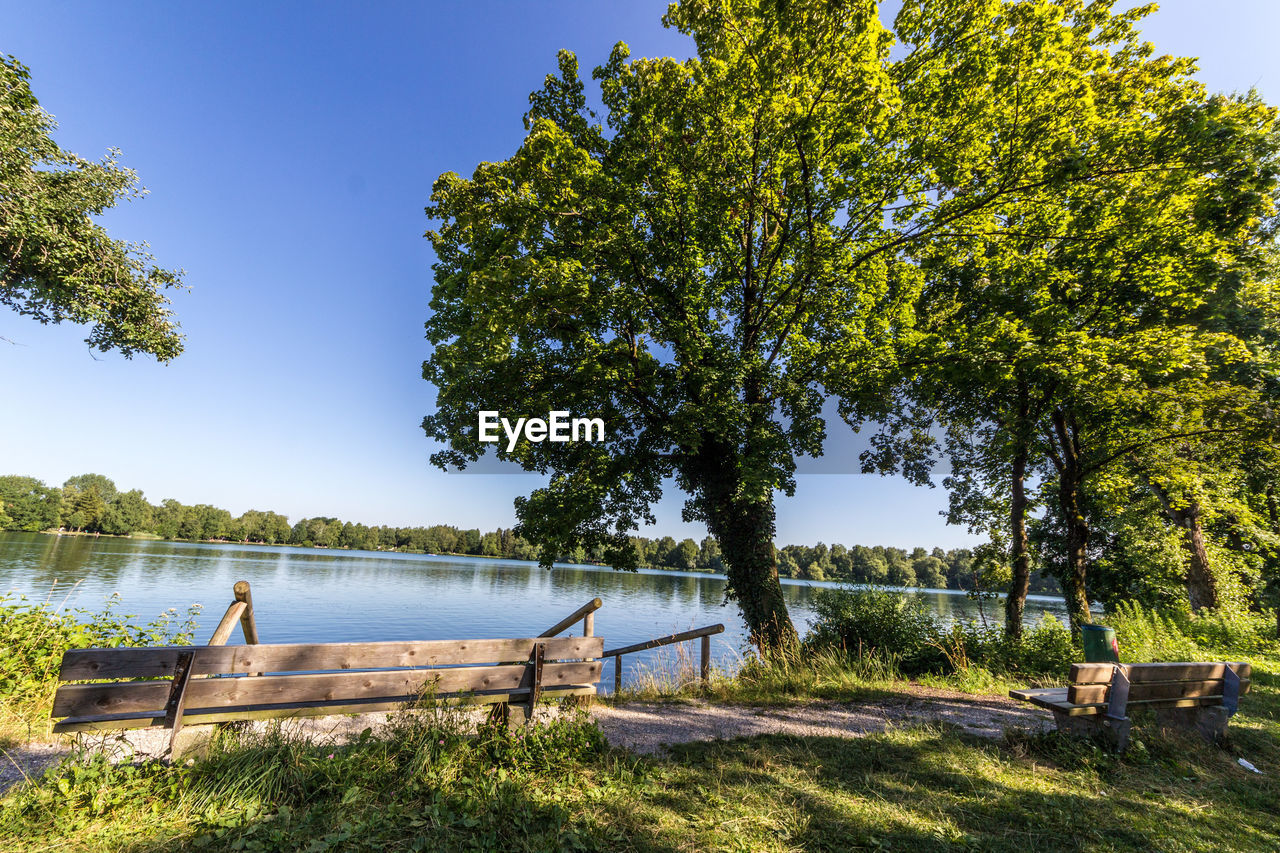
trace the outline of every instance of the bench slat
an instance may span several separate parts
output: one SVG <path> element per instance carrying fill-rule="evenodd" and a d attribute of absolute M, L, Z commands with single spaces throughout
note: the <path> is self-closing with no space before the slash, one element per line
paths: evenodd
<path fill-rule="evenodd" d="M 414 697 L 407 697 L 401 700 L 379 699 L 362 702 L 345 702 L 298 705 L 283 704 L 251 706 L 213 711 L 188 711 L 182 718 L 183 726 L 200 725 L 234 721 L 302 717 L 404 710 Z M 164 716 L 148 713 L 86 715 L 67 718 L 53 725 L 53 732 L 106 731 L 164 725 Z M 526 689 L 504 693 L 476 694 L 437 698 L 437 703 L 445 705 L 516 703 L 526 701 L 530 691 Z M 569 696 L 596 695 L 595 686 L 545 687 L 542 692 L 543 699 L 556 699 Z"/>
<path fill-rule="evenodd" d="M 1140 682 L 1131 684 L 1128 700 L 1129 704 L 1146 700 L 1155 701 L 1165 699 L 1175 699 L 1214 696 L 1221 697 L 1223 693 L 1223 679 L 1212 680 L 1161 682 Z M 1105 703 L 1108 699 L 1109 686 L 1102 684 L 1089 684 L 1085 685 L 1072 685 L 1068 688 L 1067 701 L 1073 704 L 1086 704 Z M 1241 679 L 1240 686 L 1241 696 L 1249 691 L 1250 679 Z"/>
<path fill-rule="evenodd" d="M 234 674 L 256 672 L 293 672 L 321 670 L 370 669 L 492 663 L 528 660 L 535 642 L 544 642 L 544 659 L 548 661 L 602 657 L 603 639 L 599 637 L 563 637 L 543 639 L 536 638 L 316 644 L 269 644 L 229 646 L 74 649 L 65 652 L 59 676 L 60 681 L 171 676 L 180 652 L 196 651 L 192 674 Z"/>
<path fill-rule="evenodd" d="M 1192 662 L 1188 663 L 1149 663 L 1123 664 L 1131 684 L 1150 682 L 1193 681 L 1223 678 L 1225 669 L 1229 665 L 1242 679 L 1251 678 L 1251 665 L 1246 662 Z M 1078 663 L 1071 666 L 1069 680 L 1074 684 L 1109 684 L 1114 663 Z"/>
<path fill-rule="evenodd" d="M 1012 690 L 1009 694 L 1012 698 L 1033 703 L 1042 707 L 1051 708 L 1065 704 L 1067 699 L 1067 688 L 1036 688 L 1034 689 L 1026 689 Z"/>
<path fill-rule="evenodd" d="M 241 705 L 310 703 L 412 696 L 430 687 L 438 694 L 479 691 L 528 689 L 532 683 L 532 671 L 524 664 L 496 666 L 361 672 L 320 673 L 216 678 L 192 680 L 187 687 L 186 705 L 191 711 Z M 156 711 L 163 708 L 171 685 L 168 680 L 106 684 L 64 685 L 57 690 L 51 714 L 54 718 Z M 549 663 L 542 668 L 543 687 L 588 685 L 598 682 L 602 666 L 600 661 L 565 663 Z"/>

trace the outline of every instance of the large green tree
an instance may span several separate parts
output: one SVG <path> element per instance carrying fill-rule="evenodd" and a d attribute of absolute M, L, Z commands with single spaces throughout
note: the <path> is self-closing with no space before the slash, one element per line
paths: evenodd
<path fill-rule="evenodd" d="M 1062 2 L 1051 8 L 1028 4 L 1008 7 L 1014 32 L 1041 39 L 1065 26 L 1097 33 L 1088 42 L 1064 40 L 1056 64 L 1027 66 L 1016 52 L 1004 57 L 1031 86 L 1074 89 L 1081 94 L 1035 141 L 1021 137 L 999 117 L 991 134 L 1007 140 L 1006 151 L 978 181 L 980 186 L 999 187 L 1033 170 L 1068 169 L 1073 180 L 1044 183 L 954 220 L 953 229 L 915 251 L 926 274 L 917 334 L 900 363 L 907 378 L 870 464 L 924 476 L 935 421 L 945 424 L 952 520 L 995 529 L 1008 544 L 1013 579 L 1006 610 L 1006 629 L 1017 636 L 1032 566 L 1026 519 L 1035 499 L 1026 482 L 1044 484 L 1039 496 L 1058 516 L 1063 558 L 1055 562 L 1077 626 L 1088 619 L 1087 570 L 1091 532 L 1085 485 L 1143 458 L 1151 483 L 1185 481 L 1189 460 L 1166 452 L 1168 446 L 1239 433 L 1261 408 L 1251 382 L 1236 382 L 1240 362 L 1256 360 L 1247 335 L 1226 319 L 1242 305 L 1242 290 L 1270 238 L 1276 185 L 1275 112 L 1254 97 L 1211 97 L 1191 78 L 1192 61 L 1155 56 L 1136 31 L 1143 9 L 1111 16 L 1105 3 Z M 1197 607 L 1213 600 L 1195 530 L 1189 534 L 1188 588 Z M 1183 488 L 1168 500 L 1165 511 L 1181 520 L 1193 509 Z"/>
<path fill-rule="evenodd" d="M 521 442 L 496 454 L 551 476 L 549 485 L 516 502 L 522 528 L 548 559 L 582 544 L 599 545 L 614 566 L 635 565 L 628 533 L 646 521 L 667 477 L 686 493 L 685 518 L 704 521 L 721 546 L 730 588 L 758 646 L 780 646 L 795 638 L 777 580 L 773 495 L 793 491 L 796 455 L 820 455 L 825 435 L 823 397 L 836 396 L 853 424 L 887 409 L 886 376 L 901 335 L 909 330 L 919 278 L 905 252 L 1012 195 L 1081 178 L 1080 152 L 1058 146 L 1071 120 L 1066 105 L 1082 97 L 1076 76 L 1037 76 L 1039 67 L 1061 68 L 1111 44 L 1107 16 L 1063 22 L 1056 3 L 908 1 L 895 24 L 902 58 L 890 59 L 893 35 L 879 24 L 875 2 L 691 2 L 671 7 L 665 22 L 694 37 L 698 56 L 686 61 L 630 58 L 622 44 L 595 74 L 606 114 L 598 124 L 571 54 L 561 54 L 560 72 L 530 97 L 527 138 L 511 159 L 481 165 L 468 180 L 450 172 L 436 181 L 428 214 L 441 223 L 428 233 L 438 258 L 428 337 L 435 346 L 423 374 L 438 387 L 437 409 L 423 421 L 427 433 L 448 446 L 432 458 L 442 466 L 467 464 L 488 448 L 478 442 L 477 411 L 490 408 L 512 418 L 560 410 L 605 418 L 608 440 L 598 443 Z M 984 180 L 996 164 L 1003 181 Z"/>
<path fill-rule="evenodd" d="M 51 135 L 56 126 L 31 92 L 28 69 L 12 57 L 0 55 L 0 303 L 45 324 L 68 321 L 90 325 L 88 345 L 102 351 L 117 349 L 128 358 L 141 351 L 166 362 L 182 352 L 182 339 L 163 291 L 182 285 L 182 273 L 157 267 L 143 246 L 113 239 L 92 219 L 121 201 L 143 195 L 134 172 L 118 164 L 116 151 L 95 163 L 60 148 Z"/>

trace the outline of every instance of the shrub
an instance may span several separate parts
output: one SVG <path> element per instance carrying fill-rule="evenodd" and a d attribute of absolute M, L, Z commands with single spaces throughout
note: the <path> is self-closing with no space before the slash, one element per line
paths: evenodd
<path fill-rule="evenodd" d="M 1032 675 L 1064 676 L 1072 663 L 1080 660 L 1080 651 L 1072 641 L 1069 629 L 1058 619 L 1046 613 L 1037 625 L 1024 629 L 1022 637 L 1016 641 L 1007 637 L 1002 628 L 981 625 L 975 622 L 958 623 L 951 629 L 956 638 L 950 642 L 953 647 L 960 645 L 968 661 L 982 666 L 994 672 L 1014 673 Z"/>
<path fill-rule="evenodd" d="M 1153 611 L 1135 602 L 1120 602 L 1108 616 L 1108 622 L 1115 628 L 1122 658 L 1127 661 L 1144 662 L 1221 659 L 1230 656 L 1242 656 L 1274 652 L 1276 644 L 1273 612 L 1256 613 L 1224 609 L 1193 614 L 1183 611 Z"/>
<path fill-rule="evenodd" d="M 1006 637 L 1002 628 L 971 621 L 945 624 L 917 599 L 881 589 L 840 589 L 819 591 L 813 608 L 819 617 L 805 642 L 810 649 L 838 648 L 860 660 L 872 659 L 893 660 L 900 674 L 968 672 L 971 667 L 980 667 L 992 673 L 1064 676 L 1071 663 L 1080 659 L 1080 653 L 1065 625 L 1047 613 L 1039 624 L 1027 629 L 1018 641 Z"/>
<path fill-rule="evenodd" d="M 874 657 L 893 656 L 899 659 L 901 669 L 908 674 L 942 668 L 946 661 L 939 647 L 943 632 L 937 618 L 917 599 L 880 588 L 821 590 L 815 595 L 814 608 L 817 618 L 806 642 L 813 647 L 838 647 L 858 657 Z"/>
<path fill-rule="evenodd" d="M 60 612 L 46 603 L 30 603 L 24 598 L 0 597 L 0 738 L 32 733 L 32 727 L 45 725 L 63 653 L 70 648 L 139 646 L 189 644 L 193 638 L 199 606 L 193 604 L 184 622 L 179 623 L 176 610 L 169 609 L 153 622 L 139 625 L 130 621 L 135 617 L 114 613 L 121 597 L 113 593 L 99 613 L 80 609 Z"/>

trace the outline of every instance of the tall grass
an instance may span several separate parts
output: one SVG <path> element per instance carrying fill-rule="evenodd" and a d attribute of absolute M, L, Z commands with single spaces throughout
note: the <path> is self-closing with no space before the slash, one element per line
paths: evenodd
<path fill-rule="evenodd" d="M 1122 659 L 1128 661 L 1176 661 L 1221 660 L 1226 657 L 1248 657 L 1254 655 L 1280 654 L 1280 645 L 1276 636 L 1274 611 L 1255 612 L 1232 610 L 1203 611 L 1197 614 L 1181 611 L 1157 612 L 1132 602 L 1119 604 L 1107 618 L 1107 623 L 1115 628 Z"/>
<path fill-rule="evenodd" d="M 194 635 L 200 605 L 193 605 L 183 619 L 175 609 L 169 609 L 152 622 L 138 624 L 134 616 L 115 613 L 120 601 L 120 594 L 112 594 L 100 611 L 64 608 L 74 587 L 56 604 L 50 599 L 34 603 L 23 597 L 0 596 L 0 743 L 27 740 L 48 734 L 50 725 L 48 716 L 63 654 L 69 648 L 138 646 L 190 644 Z"/>

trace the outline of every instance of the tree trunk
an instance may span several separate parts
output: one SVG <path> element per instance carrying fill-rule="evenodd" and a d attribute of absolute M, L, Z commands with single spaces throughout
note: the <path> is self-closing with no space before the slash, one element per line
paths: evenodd
<path fill-rule="evenodd" d="M 1190 501 L 1185 508 L 1174 505 L 1167 491 L 1157 482 L 1150 480 L 1148 485 L 1159 501 L 1168 520 L 1183 530 L 1183 537 L 1188 556 L 1188 562 L 1185 583 L 1189 603 L 1193 611 L 1216 607 L 1218 602 L 1216 580 L 1211 571 L 1203 534 L 1200 508 L 1197 501 Z"/>
<path fill-rule="evenodd" d="M 1216 607 L 1217 601 L 1216 581 L 1209 569 L 1209 563 L 1205 545 L 1198 504 L 1194 500 L 1183 514 L 1185 518 L 1184 528 L 1186 545 L 1189 557 L 1186 584 L 1190 606 L 1193 611 Z"/>
<path fill-rule="evenodd" d="M 1086 588 L 1087 566 L 1087 552 L 1090 530 L 1082 505 L 1082 486 L 1085 474 L 1079 448 L 1078 431 L 1060 408 L 1053 412 L 1053 422 L 1060 454 L 1059 488 L 1058 493 L 1060 511 L 1067 535 L 1067 562 L 1062 580 L 1073 635 L 1078 636 L 1082 625 L 1092 622 Z"/>
<path fill-rule="evenodd" d="M 1023 617 L 1026 599 L 1029 589 L 1031 558 L 1026 523 L 1026 516 L 1028 503 L 1025 490 L 1025 475 L 1028 453 L 1024 443 L 1016 451 L 1012 466 L 1010 517 L 1012 579 L 1005 605 L 1005 632 L 1007 637 L 1016 640 L 1021 638 L 1023 631 Z"/>
<path fill-rule="evenodd" d="M 707 507 L 708 525 L 716 539 L 720 542 L 730 588 L 739 605 L 750 634 L 751 642 L 763 652 L 794 647 L 798 642 L 798 635 L 790 619 L 780 583 L 773 540 L 775 517 L 773 503 L 769 501 L 732 501 Z"/>
<path fill-rule="evenodd" d="M 1005 633 L 1010 639 L 1019 640 L 1023 633 L 1023 617 L 1029 586 L 1031 558 L 1026 523 L 1028 504 L 1025 487 L 1026 470 L 1029 454 L 1030 405 L 1026 383 L 1020 383 L 1018 390 L 1018 421 L 1015 428 L 1016 445 L 1011 465 L 1010 538 L 1010 556 L 1012 571 L 1010 586 L 1005 603 Z"/>
<path fill-rule="evenodd" d="M 719 543 L 728 581 L 729 593 L 738 602 L 752 642 L 762 653 L 793 648 L 798 644 L 798 635 L 790 619 L 779 579 L 773 538 L 775 531 L 775 512 L 770 492 L 763 497 L 752 496 L 741 481 L 735 450 L 709 438 L 703 444 L 688 472 L 691 484 L 696 486 L 697 506 L 711 533 Z"/>

